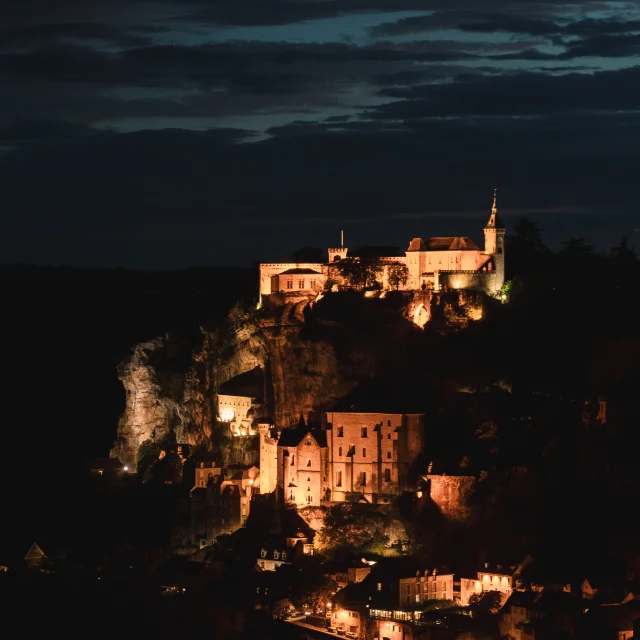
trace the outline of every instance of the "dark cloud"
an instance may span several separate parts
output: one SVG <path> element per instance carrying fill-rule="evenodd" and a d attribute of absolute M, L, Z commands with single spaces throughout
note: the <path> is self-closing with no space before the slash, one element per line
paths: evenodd
<path fill-rule="evenodd" d="M 560 241 L 560 228 L 600 246 L 623 235 L 635 210 L 635 170 L 640 157 L 640 68 L 635 65 L 639 42 L 640 14 L 610 3 L 492 0 L 242 0 L 98 0 L 94 2 L 34 0 L 0 7 L 0 83 L 0 173 L 3 177 L 3 208 L 12 212 L 0 238 L 3 259 L 141 266 L 182 266 L 198 263 L 244 263 L 251 258 L 276 258 L 298 245 L 329 242 L 343 226 L 358 244 L 403 243 L 415 234 L 480 234 L 494 185 L 500 187 L 502 206 L 508 223 L 518 215 L 546 216 L 551 242 Z M 269 41 L 222 39 L 232 25 L 246 38 L 269 37 Z M 313 19 L 349 15 L 349 20 L 326 27 Z M 305 26 L 255 31 L 250 26 L 291 25 L 304 20 Z M 382 13 L 381 24 L 368 29 L 373 11 Z M 414 18 L 397 13 L 404 10 L 421 11 Z"/>

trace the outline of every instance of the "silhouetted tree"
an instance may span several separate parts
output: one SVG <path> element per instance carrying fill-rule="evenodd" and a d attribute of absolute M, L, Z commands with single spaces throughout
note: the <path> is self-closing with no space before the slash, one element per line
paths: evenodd
<path fill-rule="evenodd" d="M 393 288 L 398 289 L 406 284 L 408 277 L 408 270 L 405 264 L 400 263 L 396 263 L 391 265 L 390 264 L 388 277 L 389 283 Z"/>
<path fill-rule="evenodd" d="M 611 257 L 616 260 L 621 262 L 628 263 L 636 262 L 637 258 L 637 254 L 633 248 L 629 247 L 627 238 L 623 237 L 618 245 L 611 248 L 610 253 Z"/>
<path fill-rule="evenodd" d="M 378 275 L 382 272 L 383 267 L 381 261 L 376 257 L 364 257 L 360 258 L 348 257 L 336 263 L 336 267 L 340 273 L 352 287 L 359 289 L 376 285 Z"/>
<path fill-rule="evenodd" d="M 594 247 L 586 243 L 585 239 L 580 237 L 571 237 L 563 244 L 563 248 L 558 254 L 564 257 L 576 258 L 589 257 L 594 255 Z"/>
<path fill-rule="evenodd" d="M 514 250 L 528 254 L 537 254 L 546 253 L 548 250 L 544 244 L 542 238 L 542 231 L 537 223 L 525 217 L 526 218 L 520 218 L 514 229 L 514 233 L 508 235 L 508 241 Z"/>

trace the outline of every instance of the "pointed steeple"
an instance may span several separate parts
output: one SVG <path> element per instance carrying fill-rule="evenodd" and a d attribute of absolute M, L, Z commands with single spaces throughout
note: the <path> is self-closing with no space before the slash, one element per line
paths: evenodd
<path fill-rule="evenodd" d="M 497 198 L 497 187 L 494 191 L 494 195 L 492 208 L 490 217 L 488 222 L 485 228 L 504 229 L 504 225 L 498 215 Z"/>

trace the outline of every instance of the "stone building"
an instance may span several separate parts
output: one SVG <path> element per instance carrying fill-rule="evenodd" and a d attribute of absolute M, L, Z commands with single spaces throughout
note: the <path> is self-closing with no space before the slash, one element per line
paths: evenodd
<path fill-rule="evenodd" d="M 327 487 L 327 499 L 337 502 L 350 502 L 363 497 L 370 503 L 387 502 L 394 496 L 408 488 L 407 481 L 409 470 L 424 448 L 424 414 L 331 412 L 327 412 L 324 417 L 330 472 Z"/>
<path fill-rule="evenodd" d="M 484 246 L 482 250 L 470 237 L 432 237 L 426 241 L 419 237 L 413 238 L 403 256 L 382 258 L 383 268 L 378 278 L 382 290 L 393 289 L 389 282 L 389 270 L 392 265 L 405 265 L 407 269 L 407 282 L 399 288 L 410 291 L 425 289 L 440 290 L 444 287 L 459 289 L 473 289 L 495 294 L 499 292 L 504 284 L 505 264 L 505 227 L 498 215 L 497 200 L 495 191 L 490 217 L 484 229 Z M 260 298 L 271 296 L 291 296 L 312 295 L 322 291 L 328 283 L 334 280 L 336 263 L 348 257 L 348 250 L 341 235 L 341 246 L 337 248 L 328 248 L 327 263 L 261 263 L 260 268 L 260 279 L 259 292 Z"/>
<path fill-rule="evenodd" d="M 431 571 L 426 570 L 423 572 L 417 571 L 415 576 L 399 579 L 399 607 L 411 607 L 418 606 L 429 600 L 446 600 L 453 601 L 454 597 L 454 574 L 447 572 L 440 573 L 436 568 Z"/>
<path fill-rule="evenodd" d="M 300 427 L 281 430 L 279 434 L 265 424 L 260 427 L 261 492 L 266 493 L 274 489 L 274 466 L 276 483 L 285 501 L 299 507 L 318 506 L 324 502 L 352 502 L 363 500 L 371 503 L 390 502 L 393 497 L 408 488 L 409 470 L 422 452 L 424 441 L 424 414 L 328 412 L 323 415 L 321 428 Z M 274 464 L 274 448 L 277 456 Z"/>
<path fill-rule="evenodd" d="M 293 429 L 284 429 L 281 433 L 277 446 L 278 464 L 278 485 L 282 488 L 285 501 L 300 507 L 314 505 L 319 505 L 326 495 L 328 472 L 326 435 L 324 431 L 305 427 L 300 427 Z"/>
<path fill-rule="evenodd" d="M 228 469 L 225 473 L 208 476 L 207 484 L 203 487 L 197 484 L 190 492 L 191 536 L 191 543 L 200 547 L 207 546 L 213 543 L 218 535 L 233 532 L 244 525 L 249 515 L 252 497 L 257 490 L 260 478 L 259 469 L 254 466 L 249 468 Z"/>
<path fill-rule="evenodd" d="M 260 474 L 260 494 L 272 493 L 276 490 L 278 479 L 278 440 L 281 433 L 271 425 L 264 423 L 258 424 L 259 438 Z"/>
<path fill-rule="evenodd" d="M 221 385 L 217 395 L 218 415 L 218 420 L 229 425 L 229 431 L 231 436 L 253 436 L 257 434 L 257 421 L 262 411 L 264 392 L 264 376 L 261 367 L 256 368 L 231 379 Z"/>

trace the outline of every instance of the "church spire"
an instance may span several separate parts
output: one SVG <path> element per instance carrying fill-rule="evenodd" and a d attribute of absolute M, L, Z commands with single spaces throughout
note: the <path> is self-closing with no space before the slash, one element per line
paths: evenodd
<path fill-rule="evenodd" d="M 498 216 L 497 197 L 497 188 L 494 188 L 493 201 L 490 218 L 485 228 L 504 229 L 504 225 Z"/>

